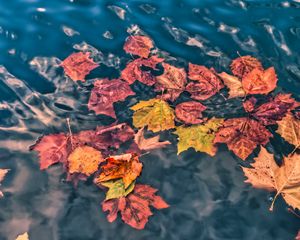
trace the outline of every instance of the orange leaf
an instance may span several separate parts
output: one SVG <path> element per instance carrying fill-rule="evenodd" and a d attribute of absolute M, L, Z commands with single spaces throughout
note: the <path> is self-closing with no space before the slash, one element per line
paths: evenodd
<path fill-rule="evenodd" d="M 148 57 L 150 53 L 150 49 L 153 48 L 153 44 L 151 39 L 149 37 L 145 36 L 132 36 L 128 37 L 124 45 L 124 49 L 126 53 L 140 56 L 141 57 L 146 58 Z"/>
<path fill-rule="evenodd" d="M 243 57 L 239 57 L 233 60 L 230 67 L 231 67 L 231 70 L 234 75 L 242 79 L 245 76 L 254 69 L 263 70 L 262 64 L 261 64 L 259 60 L 253 57 L 249 56 L 241 56 Z"/>

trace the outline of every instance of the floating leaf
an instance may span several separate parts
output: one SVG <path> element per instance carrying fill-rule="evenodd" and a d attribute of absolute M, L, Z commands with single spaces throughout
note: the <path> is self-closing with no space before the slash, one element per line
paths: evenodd
<path fill-rule="evenodd" d="M 148 57 L 150 53 L 150 49 L 153 48 L 153 44 L 151 39 L 149 37 L 143 36 L 132 36 L 128 37 L 124 45 L 124 49 L 126 53 L 140 56 L 141 57 L 146 58 Z"/>
<path fill-rule="evenodd" d="M 247 94 L 267 94 L 269 93 L 275 89 L 277 84 L 277 75 L 276 75 L 274 67 L 271 67 L 266 70 L 254 69 L 245 76 L 243 77 L 242 82 L 243 88 Z"/>
<path fill-rule="evenodd" d="M 274 156 L 266 151 L 264 148 L 262 148 L 257 158 L 255 158 L 255 163 L 251 164 L 253 168 L 243 168 L 245 175 L 248 179 L 245 181 L 250 183 L 257 188 L 263 188 L 270 191 L 277 191 L 276 195 L 273 200 L 270 210 L 273 210 L 274 203 L 277 197 L 281 194 L 285 201 L 291 206 L 295 209 L 300 209 L 300 154 L 293 154 L 292 156 L 284 157 L 283 163 L 281 167 L 278 167 L 274 159 Z"/>
<path fill-rule="evenodd" d="M 230 67 L 231 67 L 231 70 L 234 75 L 242 79 L 245 76 L 249 73 L 254 69 L 263 70 L 263 68 L 261 62 L 257 59 L 253 57 L 249 56 L 241 56 L 243 57 L 239 57 L 233 60 Z"/>
<path fill-rule="evenodd" d="M 269 139 L 272 135 L 262 124 L 252 119 L 248 118 L 236 118 L 234 119 L 229 119 L 224 122 L 222 126 L 217 133 L 214 142 L 217 143 L 226 143 L 229 149 L 233 151 L 237 156 L 244 160 L 249 156 L 258 145 L 266 145 L 269 141 Z"/>
<path fill-rule="evenodd" d="M 112 156 L 106 159 L 106 164 L 102 166 L 101 167 L 101 172 L 99 176 L 94 180 L 98 184 L 102 184 L 102 182 L 108 181 L 110 180 L 122 178 L 124 183 L 125 188 L 129 188 L 128 187 L 140 174 L 142 170 L 142 164 L 139 160 L 137 156 L 129 153 L 130 154 L 125 154 L 116 156 Z"/>
<path fill-rule="evenodd" d="M 282 136 L 286 141 L 298 148 L 300 147 L 300 120 L 295 118 L 294 118 L 292 114 L 287 114 L 287 116 L 282 119 L 282 120 L 278 122 L 278 129 L 276 132 Z"/>
<path fill-rule="evenodd" d="M 140 150 L 142 150 L 146 151 L 164 147 L 167 145 L 171 144 L 171 142 L 167 141 L 160 142 L 159 140 L 159 136 L 158 136 L 147 138 L 144 137 L 144 128 L 142 128 L 138 130 L 138 131 L 135 135 L 134 140 Z"/>
<path fill-rule="evenodd" d="M 84 174 L 87 176 L 89 176 L 97 171 L 100 163 L 104 161 L 100 152 L 97 150 L 91 147 L 87 146 L 81 146 L 83 147 L 78 147 L 70 154 L 68 158 L 69 168 L 69 173 L 73 174 L 74 173 L 79 173 Z"/>
<path fill-rule="evenodd" d="M 113 104 L 116 102 L 125 100 L 128 96 L 136 94 L 130 89 L 130 87 L 127 82 L 123 81 L 119 79 L 110 80 L 106 79 L 98 80 L 94 83 L 94 88 L 92 89 L 88 105 L 89 110 L 94 110 L 96 114 L 102 114 L 107 115 L 113 118 L 117 118 L 116 117 Z"/>
<path fill-rule="evenodd" d="M 133 182 L 129 185 L 127 189 L 125 189 L 124 183 L 122 179 L 117 179 L 119 180 L 113 180 L 105 182 L 101 182 L 101 185 L 106 187 L 110 189 L 106 192 L 106 196 L 105 200 L 113 199 L 122 197 L 127 195 L 132 192 L 135 186 L 135 182 Z"/>
<path fill-rule="evenodd" d="M 9 171 L 9 169 L 0 169 L 0 186 L 1 184 L 1 183 L 4 179 L 6 175 Z M 0 198 L 3 197 L 3 194 L 1 190 L 0 193 Z"/>
<path fill-rule="evenodd" d="M 18 236 L 16 239 L 17 240 L 29 240 L 29 236 L 27 232 L 23 233 L 25 234 L 19 235 Z"/>
<path fill-rule="evenodd" d="M 146 59 L 140 58 L 136 59 L 133 61 L 128 63 L 125 68 L 121 73 L 121 78 L 126 81 L 130 84 L 133 84 L 136 80 L 141 82 L 147 85 L 152 86 L 156 81 L 156 77 L 151 74 L 151 72 L 147 71 L 141 69 L 142 67 L 143 66 L 156 70 L 156 65 L 164 61 L 164 59 L 156 56 L 150 56 L 152 57 Z"/>
<path fill-rule="evenodd" d="M 133 125 L 137 128 L 141 128 L 147 126 L 150 131 L 156 132 L 171 129 L 175 127 L 174 120 L 175 116 L 174 115 L 174 110 L 169 106 L 167 102 L 159 99 L 151 99 L 147 101 L 141 101 L 132 107 L 130 108 L 134 111 L 133 118 Z"/>
<path fill-rule="evenodd" d="M 136 184 L 134 191 L 127 196 L 122 198 L 105 201 L 102 204 L 103 211 L 109 211 L 107 218 L 109 222 L 113 222 L 117 217 L 117 213 L 120 211 L 122 216 L 122 220 L 129 225 L 134 228 L 139 229 L 144 229 L 145 225 L 148 221 L 148 218 L 153 214 L 150 209 L 150 205 L 157 209 L 162 209 L 170 207 L 163 199 L 155 194 L 157 190 L 147 185 Z"/>
<path fill-rule="evenodd" d="M 186 73 L 184 69 L 182 68 L 178 68 L 166 63 L 162 63 L 164 69 L 164 73 L 156 78 L 157 81 L 156 86 L 156 91 L 166 91 L 166 93 L 162 97 L 166 100 L 175 101 L 181 93 L 185 90 L 185 86 L 187 81 L 186 77 Z"/>
<path fill-rule="evenodd" d="M 202 117 L 202 113 L 206 108 L 205 106 L 198 102 L 194 101 L 187 101 L 189 102 L 184 102 L 177 105 L 175 109 L 176 118 L 183 122 L 189 124 L 197 124 L 201 123 L 206 120 Z"/>
<path fill-rule="evenodd" d="M 223 119 L 212 118 L 203 125 L 196 125 L 187 127 L 185 126 L 180 126 L 176 128 L 175 134 L 178 135 L 178 154 L 190 148 L 194 148 L 197 151 L 204 152 L 214 157 L 217 149 L 214 145 L 215 134 L 219 127 L 222 125 Z"/>
<path fill-rule="evenodd" d="M 80 81 L 85 81 L 85 76 L 88 74 L 94 69 L 100 65 L 96 63 L 90 58 L 90 53 L 88 52 L 82 53 L 84 52 L 77 52 L 79 53 L 74 53 L 67 57 L 61 64 L 67 76 L 68 75 L 73 81 L 82 80 Z"/>
<path fill-rule="evenodd" d="M 229 98 L 231 98 L 244 97 L 246 94 L 243 88 L 242 83 L 240 79 L 234 76 L 228 74 L 224 72 L 223 72 L 219 74 L 219 75 L 222 79 L 227 88 L 229 88 Z"/>

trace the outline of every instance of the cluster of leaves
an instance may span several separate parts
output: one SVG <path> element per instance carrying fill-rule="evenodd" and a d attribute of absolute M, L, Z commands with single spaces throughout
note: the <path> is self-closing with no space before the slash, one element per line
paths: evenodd
<path fill-rule="evenodd" d="M 101 126 L 94 130 L 82 131 L 78 133 L 60 133 L 43 136 L 31 149 L 39 152 L 41 170 L 57 163 L 62 163 L 67 174 L 67 179 L 74 181 L 83 180 L 93 175 L 95 184 L 106 189 L 106 198 L 102 205 L 104 211 L 110 211 L 107 217 L 110 222 L 115 220 L 119 211 L 124 222 L 137 229 L 143 229 L 151 213 L 150 206 L 158 209 L 167 208 L 168 204 L 160 197 L 155 194 L 157 190 L 147 185 L 136 184 L 136 180 L 141 173 L 143 164 L 139 159 L 143 152 L 169 145 L 169 141 L 159 142 L 159 135 L 145 139 L 144 131 L 151 131 L 155 134 L 169 129 L 178 139 L 177 149 L 178 154 L 191 148 L 197 151 L 206 153 L 213 157 L 216 153 L 218 145 L 223 143 L 239 158 L 245 161 L 259 145 L 261 149 L 251 168 L 242 168 L 248 181 L 255 187 L 277 192 L 276 197 L 281 194 L 287 203 L 294 208 L 300 209 L 300 156 L 297 152 L 300 146 L 299 114 L 296 110 L 300 104 L 288 94 L 272 94 L 277 84 L 277 76 L 273 67 L 264 70 L 261 61 L 250 56 L 242 56 L 232 61 L 231 67 L 232 75 L 224 72 L 218 74 L 215 69 L 189 63 L 188 70 L 169 64 L 162 58 L 151 53 L 154 46 L 152 40 L 145 36 L 130 36 L 124 46 L 125 52 L 138 57 L 131 60 L 121 72 L 119 79 L 95 79 L 87 107 L 97 114 L 102 114 L 116 119 L 114 104 L 136 94 L 130 86 L 136 81 L 149 86 L 157 93 L 157 97 L 136 103 L 130 108 L 133 112 L 132 121 L 133 127 L 126 123 L 115 123 L 109 126 Z M 226 119 L 205 117 L 206 106 L 201 102 L 217 94 L 225 87 L 228 89 L 228 99 L 233 98 L 242 100 L 245 113 L 243 117 Z M 85 76 L 98 65 L 93 60 L 88 52 L 74 53 L 63 61 L 61 65 L 68 76 L 75 81 L 84 81 Z M 277 132 L 288 142 L 295 146 L 295 150 L 285 157 L 282 165 L 278 166 L 273 157 L 264 147 L 268 144 L 277 125 Z M 176 101 L 184 91 L 190 95 L 190 100 L 176 104 Z M 132 141 L 126 153 L 116 154 L 120 146 Z M 159 75 L 158 68 L 163 68 L 163 73 Z"/>

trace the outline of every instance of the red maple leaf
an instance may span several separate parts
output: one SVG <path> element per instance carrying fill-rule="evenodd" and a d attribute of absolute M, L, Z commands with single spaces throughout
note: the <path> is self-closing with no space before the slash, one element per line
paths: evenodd
<path fill-rule="evenodd" d="M 189 102 L 184 102 L 177 105 L 175 109 L 176 118 L 183 122 L 189 124 L 197 124 L 201 123 L 206 120 L 204 119 L 203 118 L 202 113 L 206 108 L 205 106 L 198 102 L 194 101 L 187 101 Z"/>
<path fill-rule="evenodd" d="M 261 62 L 257 59 L 253 57 L 249 56 L 241 56 L 243 57 L 239 57 L 233 60 L 231 64 L 231 70 L 233 74 L 241 79 L 249 73 L 254 69 L 263 70 L 263 68 Z"/>
<path fill-rule="evenodd" d="M 130 54 L 137 55 L 141 57 L 146 58 L 148 57 L 150 53 L 150 49 L 153 48 L 153 44 L 151 39 L 149 37 L 145 36 L 131 36 L 126 39 L 124 46 L 124 48 L 125 52 Z"/>

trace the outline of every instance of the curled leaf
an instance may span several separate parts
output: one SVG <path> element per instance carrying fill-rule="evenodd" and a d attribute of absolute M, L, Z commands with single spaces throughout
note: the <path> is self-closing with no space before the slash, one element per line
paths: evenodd
<path fill-rule="evenodd" d="M 84 52 L 77 52 L 79 53 L 74 53 L 67 57 L 61 64 L 63 68 L 65 73 L 74 81 L 81 80 L 81 81 L 85 81 L 85 76 L 88 74 L 94 69 L 100 65 L 96 63 L 90 58 L 90 53 L 88 52 L 82 53 Z"/>
<path fill-rule="evenodd" d="M 147 101 L 141 101 L 132 107 L 130 108 L 134 111 L 133 118 L 133 125 L 137 128 L 141 128 L 147 126 L 150 131 L 156 132 L 171 129 L 175 127 L 174 120 L 175 116 L 174 115 L 174 110 L 169 106 L 167 102 L 159 99 L 151 99 Z"/>
<path fill-rule="evenodd" d="M 132 36 L 128 37 L 124 45 L 124 49 L 126 53 L 140 56 L 141 57 L 146 58 L 148 57 L 150 53 L 150 49 L 153 48 L 153 44 L 151 39 L 149 37 L 145 36 Z"/>
<path fill-rule="evenodd" d="M 233 74 L 241 79 L 249 73 L 254 69 L 263 70 L 263 68 L 261 62 L 257 59 L 253 57 L 249 56 L 241 56 L 243 57 L 239 57 L 233 60 L 230 67 Z"/>
<path fill-rule="evenodd" d="M 189 102 L 184 102 L 177 105 L 175 109 L 176 118 L 183 122 L 189 124 L 197 124 L 201 123 L 206 120 L 204 119 L 203 118 L 202 113 L 206 108 L 205 106 L 198 102 L 194 101 L 187 101 Z"/>
<path fill-rule="evenodd" d="M 228 89 L 229 89 L 229 98 L 244 97 L 246 94 L 243 88 L 242 83 L 240 79 L 234 76 L 228 74 L 224 72 L 223 72 L 219 74 L 219 75 Z"/>

